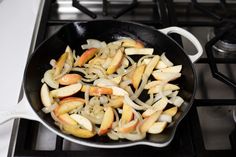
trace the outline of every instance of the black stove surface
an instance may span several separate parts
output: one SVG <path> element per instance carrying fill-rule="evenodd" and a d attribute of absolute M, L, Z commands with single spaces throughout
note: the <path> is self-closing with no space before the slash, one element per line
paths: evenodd
<path fill-rule="evenodd" d="M 210 156 L 219 157 L 225 156 L 226 157 L 235 156 L 236 152 L 236 126 L 227 137 L 230 142 L 231 148 L 227 149 L 209 150 L 205 147 L 197 107 L 236 105 L 236 97 L 231 98 L 219 97 L 218 99 L 201 96 L 197 96 L 191 109 L 187 115 L 180 124 L 177 129 L 176 135 L 170 145 L 164 148 L 158 148 L 147 146 L 135 146 L 126 148 L 112 149 L 101 149 L 88 147 L 75 144 L 77 148 L 73 149 L 68 149 L 66 145 L 71 143 L 58 136 L 53 141 L 44 141 L 52 144 L 52 149 L 41 150 L 37 146 L 38 134 L 40 134 L 40 124 L 36 122 L 22 119 L 16 122 L 18 126 L 14 142 L 11 142 L 10 148 L 8 156 L 21 157 L 31 157 L 78 156 L 96 156 L 100 157 L 113 156 L 144 156 L 189 157 L 206 157 Z M 206 17 L 200 12 L 195 9 L 192 13 L 193 7 L 191 3 L 185 3 L 185 2 L 176 4 L 171 0 L 155 0 L 151 1 L 142 1 L 135 7 L 116 19 L 120 20 L 133 21 L 142 23 L 157 28 L 162 28 L 174 25 L 186 27 L 189 26 L 214 26 L 219 22 Z M 61 0 L 59 4 L 54 0 L 47 0 L 45 2 L 36 42 L 36 46 L 40 44 L 44 39 L 49 37 L 63 25 L 67 23 L 76 21 L 93 20 L 93 18 L 79 11 L 75 8 L 71 10 L 66 7 L 71 4 L 71 1 Z M 86 6 L 97 15 L 97 19 L 112 19 L 125 7 L 130 4 L 117 3 L 109 3 L 105 13 L 101 1 L 97 2 L 95 6 L 101 6 L 95 9 L 94 4 L 81 1 L 82 6 Z M 209 61 L 206 55 L 204 55 L 196 64 L 197 69 L 201 66 L 207 67 L 209 70 Z M 236 64 L 236 59 L 215 58 L 217 63 Z M 182 44 L 182 39 L 178 36 L 174 35 L 173 37 L 178 43 Z M 200 77 L 199 82 L 199 86 L 200 90 L 204 90 L 204 85 Z M 204 3 L 205 6 L 219 7 L 219 5 Z M 200 21 L 196 20 L 201 16 L 204 16 L 204 20 Z M 65 14 L 60 14 L 63 9 L 68 13 Z M 194 19 L 189 21 L 186 17 Z M 209 71 L 207 75 L 212 76 Z M 185 16 L 188 14 L 192 16 Z"/>

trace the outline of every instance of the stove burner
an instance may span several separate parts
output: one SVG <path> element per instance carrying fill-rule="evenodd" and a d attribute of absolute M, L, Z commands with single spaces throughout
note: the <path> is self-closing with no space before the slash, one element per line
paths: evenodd
<path fill-rule="evenodd" d="M 218 55 L 227 56 L 236 56 L 236 29 L 235 27 L 232 31 L 225 33 L 221 39 L 217 42 L 216 43 L 213 47 L 213 48 Z M 212 30 L 211 31 L 209 36 L 209 40 L 218 35 L 222 32 L 226 30 L 228 28 L 225 25 L 221 24 L 217 26 Z"/>

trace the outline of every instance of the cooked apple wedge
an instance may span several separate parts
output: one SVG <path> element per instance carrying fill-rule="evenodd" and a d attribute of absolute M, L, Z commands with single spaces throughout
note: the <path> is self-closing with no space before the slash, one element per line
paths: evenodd
<path fill-rule="evenodd" d="M 144 89 L 149 89 L 156 86 L 163 84 L 163 82 L 161 81 L 152 81 L 148 83 L 144 86 Z"/>
<path fill-rule="evenodd" d="M 154 134 L 158 134 L 162 132 L 166 127 L 167 126 L 167 122 L 156 122 L 148 129 L 148 133 Z"/>
<path fill-rule="evenodd" d="M 122 48 L 121 48 L 117 50 L 117 52 L 111 62 L 111 63 L 107 69 L 107 74 L 113 74 L 115 71 L 116 73 L 116 71 L 121 65 L 123 57 L 123 53 L 124 49 Z"/>
<path fill-rule="evenodd" d="M 55 67 L 54 78 L 58 76 L 61 72 L 67 59 L 68 55 L 67 51 L 66 53 L 65 51 L 60 57 L 56 63 Z"/>
<path fill-rule="evenodd" d="M 49 69 L 51 70 L 47 70 L 44 74 L 44 75 L 43 79 L 46 84 L 52 88 L 56 89 L 59 88 L 59 82 L 54 79 L 54 75 L 55 71 L 54 69 Z"/>
<path fill-rule="evenodd" d="M 70 47 L 68 46 L 67 45 L 65 52 L 69 53 L 68 54 L 68 56 L 66 62 L 70 67 L 72 67 L 74 62 L 73 53 Z"/>
<path fill-rule="evenodd" d="M 166 122 L 171 123 L 172 121 L 172 116 L 167 114 L 164 114 L 162 113 L 159 118 L 158 121 L 162 122 Z"/>
<path fill-rule="evenodd" d="M 122 96 L 129 95 L 128 92 L 123 89 L 119 87 L 113 86 L 111 86 L 112 90 L 112 94 L 116 96 Z"/>
<path fill-rule="evenodd" d="M 123 106 L 123 104 L 124 98 L 121 96 L 117 96 L 116 98 L 112 99 L 111 100 L 107 105 L 108 106 L 110 106 L 114 108 L 119 108 Z"/>
<path fill-rule="evenodd" d="M 154 51 L 154 49 L 152 48 L 126 48 L 125 50 L 125 54 L 128 55 L 152 55 Z"/>
<path fill-rule="evenodd" d="M 170 81 L 172 81 L 180 77 L 181 75 L 181 73 L 173 73 L 165 72 L 161 72 L 157 70 L 158 71 L 153 71 L 153 73 L 152 74 L 155 79 L 167 82 Z"/>
<path fill-rule="evenodd" d="M 134 117 L 134 115 L 132 107 L 124 103 L 123 106 L 123 110 L 121 118 L 121 125 L 123 125 L 131 121 Z"/>
<path fill-rule="evenodd" d="M 155 69 L 164 69 L 168 67 L 164 62 L 160 60 L 156 66 Z"/>
<path fill-rule="evenodd" d="M 163 114 L 166 114 L 172 116 L 172 117 L 176 115 L 178 109 L 179 108 L 175 106 L 175 107 L 170 108 L 164 111 Z"/>
<path fill-rule="evenodd" d="M 93 126 L 91 122 L 86 118 L 85 117 L 78 114 L 73 114 L 69 116 L 76 121 L 79 125 L 85 129 L 89 130 L 90 131 L 94 130 L 93 129 Z"/>
<path fill-rule="evenodd" d="M 78 74 L 65 74 L 65 75 L 58 79 L 59 84 L 64 85 L 69 85 L 77 83 L 81 80 L 81 76 Z"/>
<path fill-rule="evenodd" d="M 60 88 L 50 91 L 50 93 L 52 96 L 53 97 L 60 98 L 70 96 L 76 93 L 81 89 L 82 85 L 81 83 L 77 83 L 75 84 L 74 84 Z"/>
<path fill-rule="evenodd" d="M 88 130 L 86 129 L 82 129 L 77 126 L 66 125 L 62 125 L 63 130 L 65 130 L 65 132 L 73 135 L 77 137 L 84 138 L 90 138 L 96 135 L 96 133 Z"/>
<path fill-rule="evenodd" d="M 112 92 L 112 88 L 100 87 L 90 86 L 89 89 L 89 95 L 96 96 L 101 96 L 103 94 L 107 94 L 111 95 L 113 91 Z M 85 92 L 86 90 L 86 85 L 83 85 L 81 89 L 82 92 Z"/>
<path fill-rule="evenodd" d="M 138 125 L 139 121 L 138 119 L 135 119 L 131 121 L 126 124 L 124 124 L 120 129 L 119 127 L 119 131 L 123 133 L 127 133 L 131 132 L 135 130 L 137 125 Z"/>
<path fill-rule="evenodd" d="M 62 99 L 59 103 L 59 105 L 54 111 L 56 116 L 59 115 L 70 112 L 71 111 L 77 108 L 79 108 L 83 107 L 83 106 L 85 102 L 85 100 L 80 98 L 74 97 L 70 97 Z"/>
<path fill-rule="evenodd" d="M 153 87 L 152 87 L 148 90 L 148 94 L 152 94 L 161 92 L 163 90 L 163 86 L 161 85 L 157 85 Z"/>
<path fill-rule="evenodd" d="M 164 52 L 161 56 L 161 60 L 169 67 L 173 66 L 173 64 L 166 56 Z"/>
<path fill-rule="evenodd" d="M 53 101 L 53 100 L 49 92 L 49 90 L 48 86 L 44 83 L 41 88 L 40 95 L 41 96 L 41 100 L 44 106 L 47 107 L 51 106 L 51 105 Z"/>
<path fill-rule="evenodd" d="M 150 60 L 151 62 L 151 58 L 145 58 L 142 62 L 142 64 L 147 64 L 145 65 L 149 64 Z"/>
<path fill-rule="evenodd" d="M 130 38 L 125 38 L 127 39 L 122 39 L 122 43 L 121 46 L 126 47 L 142 48 L 144 48 L 143 42 L 142 44 L 140 41 L 136 41 Z"/>
<path fill-rule="evenodd" d="M 114 113 L 112 108 L 111 107 L 107 107 L 107 108 L 104 115 L 101 125 L 98 132 L 98 135 L 103 135 L 107 133 L 112 126 L 112 124 L 114 120 Z"/>
<path fill-rule="evenodd" d="M 182 69 L 182 65 L 176 65 L 178 66 L 167 67 L 169 68 L 160 69 L 162 73 L 163 72 L 176 73 L 180 73 L 180 72 Z"/>
<path fill-rule="evenodd" d="M 132 77 L 132 83 L 134 88 L 137 89 L 141 81 L 142 77 L 143 74 L 146 66 L 147 65 L 143 64 L 139 66 L 138 66 L 135 70 Z"/>
<path fill-rule="evenodd" d="M 91 48 L 87 50 L 75 61 L 74 66 L 78 66 L 81 67 L 82 66 L 95 56 L 95 55 L 98 51 L 98 49 L 96 48 Z"/>
<path fill-rule="evenodd" d="M 172 100 L 174 105 L 178 107 L 180 107 L 184 101 L 180 96 L 176 96 L 176 98 L 175 96 L 173 100 Z"/>
<path fill-rule="evenodd" d="M 59 114 L 58 118 L 61 122 L 63 124 L 71 125 L 72 126 L 76 126 L 77 124 L 77 122 L 70 117 L 68 113 L 65 113 L 60 115 Z"/>
<path fill-rule="evenodd" d="M 110 80 L 116 83 L 117 84 L 119 84 L 121 82 L 122 78 L 121 74 L 120 76 L 115 77 L 112 79 Z"/>
<path fill-rule="evenodd" d="M 166 91 L 171 90 L 172 91 L 181 89 L 180 88 L 180 87 L 176 85 L 168 83 L 169 84 L 167 84 L 163 87 L 163 91 Z"/>
<path fill-rule="evenodd" d="M 158 111 L 162 111 L 167 105 L 168 103 L 168 99 L 165 97 L 161 98 L 160 100 L 153 104 L 153 106 L 145 111 L 144 113 L 143 111 L 142 117 L 146 118 L 147 117 L 151 116 L 154 112 Z"/>
<path fill-rule="evenodd" d="M 140 131 L 143 133 L 146 133 L 153 124 L 157 121 L 160 116 L 162 112 L 163 111 L 157 111 L 152 114 L 152 115 L 145 119 L 144 120 L 140 127 Z"/>

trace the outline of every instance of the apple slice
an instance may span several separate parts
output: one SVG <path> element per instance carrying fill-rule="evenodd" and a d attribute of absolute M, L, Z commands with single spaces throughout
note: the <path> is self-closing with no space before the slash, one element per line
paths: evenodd
<path fill-rule="evenodd" d="M 175 66 L 170 67 L 162 69 L 161 68 L 161 72 L 165 72 L 174 73 L 180 73 L 180 72 L 182 69 L 182 65 L 177 65 Z"/>
<path fill-rule="evenodd" d="M 166 56 L 164 52 L 161 56 L 161 60 L 169 67 L 173 66 L 173 64 Z"/>
<path fill-rule="evenodd" d="M 41 98 L 41 100 L 44 106 L 47 107 L 51 106 L 51 105 L 53 101 L 53 100 L 49 92 L 49 89 L 47 85 L 45 84 L 47 83 L 44 83 L 41 88 L 40 94 Z"/>
<path fill-rule="evenodd" d="M 69 116 L 73 119 L 80 125 L 84 128 L 90 131 L 94 130 L 93 129 L 92 123 L 86 118 L 78 114 L 73 114 Z"/>
<path fill-rule="evenodd" d="M 70 97 L 63 99 L 59 102 L 59 106 L 54 110 L 56 116 L 66 113 L 67 113 L 77 108 L 79 108 L 83 107 L 83 106 L 85 102 L 85 100 L 80 98 L 74 97 Z"/>
<path fill-rule="evenodd" d="M 135 70 L 132 77 L 132 83 L 135 89 L 137 89 L 141 81 L 142 77 L 143 74 L 146 66 L 147 65 L 143 64 L 139 66 L 138 66 Z"/>
<path fill-rule="evenodd" d="M 173 73 L 165 72 L 161 72 L 157 70 L 155 71 L 153 71 L 152 74 L 155 79 L 167 82 L 170 81 L 172 81 L 180 77 L 181 75 L 181 73 Z"/>
<path fill-rule="evenodd" d="M 144 86 L 144 89 L 149 89 L 156 86 L 163 84 L 163 82 L 161 81 L 152 81 L 148 83 Z"/>
<path fill-rule="evenodd" d="M 67 51 L 66 53 L 65 51 L 60 57 L 56 63 L 55 67 L 54 78 L 58 76 L 61 72 L 67 59 L 68 55 Z"/>
<path fill-rule="evenodd" d="M 125 54 L 128 55 L 152 55 L 154 51 L 154 49 L 152 48 L 126 48 L 125 50 Z"/>
<path fill-rule="evenodd" d="M 82 85 L 81 83 L 78 83 L 74 84 L 67 86 L 57 89 L 50 91 L 50 93 L 52 96 L 53 97 L 60 98 L 70 96 L 76 93 L 81 89 Z"/>
<path fill-rule="evenodd" d="M 164 62 L 160 60 L 156 66 L 155 69 L 164 69 L 168 67 Z"/>
<path fill-rule="evenodd" d="M 103 94 L 107 94 L 111 95 L 113 91 L 112 92 L 112 88 L 100 87 L 90 86 L 89 89 L 89 95 L 96 96 L 101 96 Z M 81 89 L 82 92 L 85 92 L 86 90 L 86 85 L 83 85 Z"/>
<path fill-rule="evenodd" d="M 65 52 L 69 53 L 68 54 L 68 56 L 66 62 L 71 68 L 73 66 L 74 60 L 73 53 L 70 47 L 68 45 L 65 50 Z"/>
<path fill-rule="evenodd" d="M 162 122 L 166 122 L 171 123 L 172 121 L 172 116 L 167 114 L 164 114 L 162 113 L 159 118 L 158 121 Z"/>
<path fill-rule="evenodd" d="M 177 96 L 173 98 L 172 102 L 175 106 L 179 107 L 183 104 L 184 100 L 179 96 Z"/>
<path fill-rule="evenodd" d="M 116 96 L 122 96 L 129 95 L 128 92 L 123 89 L 119 87 L 113 86 L 111 86 L 112 90 L 112 94 Z"/>
<path fill-rule="evenodd" d="M 172 116 L 172 117 L 175 116 L 178 110 L 178 107 L 175 106 L 175 107 L 170 108 L 164 111 L 163 114 L 166 114 Z"/>
<path fill-rule="evenodd" d="M 90 138 L 96 135 L 95 133 L 86 129 L 82 129 L 76 126 L 66 125 L 62 125 L 63 129 L 64 131 L 65 129 L 65 132 L 73 135 L 77 137 L 84 138 Z"/>
<path fill-rule="evenodd" d="M 98 51 L 98 49 L 96 48 L 91 48 L 87 50 L 75 61 L 74 66 L 78 66 L 81 67 L 82 66 L 92 58 L 93 58 Z"/>
<path fill-rule="evenodd" d="M 109 106 L 110 106 L 114 108 L 119 108 L 123 106 L 123 104 L 124 98 L 120 96 L 117 97 L 113 99 L 111 99 L 111 101 L 106 105 Z"/>
<path fill-rule="evenodd" d="M 68 113 L 65 113 L 60 115 L 59 114 L 58 118 L 61 122 L 63 124 L 71 125 L 72 126 L 76 126 L 77 124 L 77 122 L 70 117 Z"/>
<path fill-rule="evenodd" d="M 119 129 L 120 132 L 125 133 L 129 133 L 135 130 L 137 125 L 138 125 L 139 121 L 138 119 L 135 119 L 131 121 L 126 124 L 125 124 L 120 128 Z"/>
<path fill-rule="evenodd" d="M 122 78 L 122 76 L 120 74 L 119 76 L 112 78 L 111 81 L 116 82 L 114 83 L 119 84 L 121 82 Z"/>
<path fill-rule="evenodd" d="M 121 65 L 123 57 L 123 53 L 124 49 L 122 48 L 121 48 L 117 50 L 117 52 L 111 62 L 111 63 L 107 69 L 107 74 L 113 74 L 115 71 L 116 73 L 116 71 Z"/>
<path fill-rule="evenodd" d="M 64 85 L 69 85 L 77 83 L 81 80 L 81 76 L 78 74 L 65 74 L 65 75 L 58 79 L 59 84 Z"/>
<path fill-rule="evenodd" d="M 166 127 L 167 126 L 167 122 L 156 122 L 148 129 L 148 133 L 154 134 L 158 134 L 162 132 Z"/>
<path fill-rule="evenodd" d="M 163 111 L 157 111 L 152 114 L 152 115 L 145 119 L 144 120 L 140 127 L 140 131 L 143 133 L 146 133 L 153 124 L 157 121 L 160 116 L 162 112 Z"/>
<path fill-rule="evenodd" d="M 152 58 L 145 58 L 142 62 L 142 64 L 146 64 L 146 65 L 150 63 L 151 59 Z"/>
<path fill-rule="evenodd" d="M 142 42 L 137 40 L 137 41 L 130 38 L 125 38 L 127 39 L 122 39 L 122 45 L 120 46 L 127 47 L 142 48 L 144 48 L 144 46 Z"/>
<path fill-rule="evenodd" d="M 111 107 L 107 107 L 107 108 L 104 115 L 101 125 L 98 132 L 98 135 L 103 135 L 107 133 L 112 126 L 112 124 L 114 120 L 114 113 L 112 108 Z"/>
<path fill-rule="evenodd" d="M 54 77 L 55 70 L 53 69 L 49 69 L 51 70 L 47 70 L 44 74 L 44 75 L 43 79 L 46 84 L 52 88 L 56 89 L 59 88 L 59 84 L 58 81 L 55 80 Z"/>
<path fill-rule="evenodd" d="M 161 111 L 166 107 L 168 103 L 168 99 L 165 97 L 161 98 L 160 100 L 153 104 L 153 106 L 145 111 L 144 113 L 143 111 L 142 117 L 146 118 L 147 117 L 151 116 L 154 112 L 159 111 L 157 110 Z"/>
<path fill-rule="evenodd" d="M 130 106 L 124 103 L 123 106 L 123 110 L 121 118 L 121 124 L 122 126 L 127 123 L 131 121 L 134 117 L 133 108 Z"/>
<path fill-rule="evenodd" d="M 153 87 L 152 87 L 148 90 L 148 94 L 152 94 L 161 92 L 163 90 L 163 86 L 161 85 L 157 85 Z"/>
<path fill-rule="evenodd" d="M 166 91 L 171 90 L 172 91 L 181 89 L 180 88 L 180 87 L 176 85 L 168 83 L 169 84 L 167 84 L 163 87 L 163 91 Z"/>

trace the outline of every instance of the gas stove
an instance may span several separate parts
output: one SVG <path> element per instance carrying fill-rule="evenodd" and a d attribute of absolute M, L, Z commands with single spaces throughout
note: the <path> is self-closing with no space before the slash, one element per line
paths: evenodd
<path fill-rule="evenodd" d="M 37 31 L 35 31 L 33 43 L 31 48 L 32 50 L 44 40 L 49 37 L 65 24 L 76 21 L 113 19 L 139 22 L 155 28 L 162 28 L 170 26 L 177 26 L 185 28 L 192 33 L 198 38 L 205 50 L 203 55 L 194 65 L 196 69 L 198 78 L 198 87 L 193 106 L 190 111 L 178 127 L 177 132 L 173 141 L 170 145 L 164 148 L 158 148 L 146 146 L 136 146 L 127 148 L 113 149 L 101 149 L 88 147 L 72 143 L 58 136 L 51 132 L 42 125 L 34 121 L 19 119 L 14 121 L 14 126 L 11 139 L 8 156 L 18 157 L 51 156 L 151 156 L 155 155 L 160 156 L 186 156 L 191 157 L 195 156 L 199 157 L 206 156 L 235 156 L 236 152 L 236 124 L 235 120 L 236 90 L 235 86 L 236 74 L 235 70 L 236 58 L 235 53 L 236 29 L 236 5 L 235 1 L 215 0 L 202 1 L 190 0 L 104 0 L 73 0 L 47 0 L 44 4 Z M 171 35 L 177 42 L 183 46 L 186 51 L 192 53 L 193 47 L 189 41 L 176 35 Z"/>

